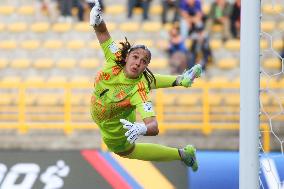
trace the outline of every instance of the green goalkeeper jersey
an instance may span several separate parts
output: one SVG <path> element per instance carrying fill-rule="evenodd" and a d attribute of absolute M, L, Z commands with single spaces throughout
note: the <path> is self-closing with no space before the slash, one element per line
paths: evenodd
<path fill-rule="evenodd" d="M 117 46 L 111 38 L 101 44 L 105 56 L 106 62 L 103 67 L 98 73 L 95 80 L 94 90 L 91 101 L 91 114 L 93 119 L 99 127 L 103 138 L 107 140 L 110 139 L 120 139 L 125 138 L 124 134 L 126 131 L 120 122 L 120 119 L 126 119 L 131 122 L 135 122 L 136 118 L 135 110 L 137 109 L 143 119 L 148 117 L 155 116 L 151 101 L 149 95 L 150 90 L 143 74 L 137 79 L 131 79 L 126 77 L 122 68 L 116 64 L 115 59 L 117 53 L 120 53 Z"/>

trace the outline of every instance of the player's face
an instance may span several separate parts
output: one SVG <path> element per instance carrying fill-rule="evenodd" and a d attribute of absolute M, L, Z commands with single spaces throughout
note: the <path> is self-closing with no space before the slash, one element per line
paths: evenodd
<path fill-rule="evenodd" d="M 126 58 L 126 64 L 124 68 L 124 71 L 127 77 L 133 79 L 138 78 L 143 72 L 146 68 L 148 65 L 150 61 L 150 56 L 148 51 L 141 48 L 137 48 L 139 49 L 134 49 L 134 50 L 130 52 Z"/>

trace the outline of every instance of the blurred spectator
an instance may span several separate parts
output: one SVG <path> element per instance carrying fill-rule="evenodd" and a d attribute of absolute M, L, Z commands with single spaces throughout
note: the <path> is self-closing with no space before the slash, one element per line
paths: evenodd
<path fill-rule="evenodd" d="M 219 24 L 223 26 L 222 33 L 223 41 L 226 41 L 231 36 L 230 29 L 230 23 L 231 7 L 229 3 L 225 0 L 215 0 L 211 5 L 210 13 L 209 13 L 206 27 L 208 31 L 211 31 L 213 24 Z"/>
<path fill-rule="evenodd" d="M 170 69 L 171 74 L 179 74 L 183 73 L 184 70 L 188 68 L 188 58 L 186 54 L 180 51 L 176 51 L 176 52 L 171 55 L 173 56 L 171 56 L 169 61 Z"/>
<path fill-rule="evenodd" d="M 178 25 L 175 25 L 170 29 L 169 34 L 169 47 L 168 52 L 170 56 L 175 53 L 175 52 L 180 51 L 186 54 L 187 52 L 186 45 L 185 47 L 185 42 L 180 33 L 180 29 Z"/>
<path fill-rule="evenodd" d="M 151 1 L 152 0 L 128 0 L 128 18 L 131 18 L 133 13 L 133 9 L 136 7 L 141 7 L 143 10 L 143 20 L 147 20 L 149 19 L 148 16 L 149 9 Z"/>
<path fill-rule="evenodd" d="M 181 22 L 181 32 L 182 36 L 186 39 L 188 35 L 194 31 L 194 30 L 199 29 L 204 27 L 203 20 L 204 16 L 202 11 L 201 2 L 198 0 L 181 0 L 180 6 Z"/>
<path fill-rule="evenodd" d="M 206 31 L 201 30 L 192 34 L 192 43 L 190 49 L 189 68 L 193 67 L 196 64 L 201 64 L 202 66 L 203 71 L 207 70 L 206 69 L 207 64 L 211 62 L 212 60 L 212 54 L 211 49 L 209 43 L 209 37 Z"/>
<path fill-rule="evenodd" d="M 94 0 L 86 0 L 84 1 L 88 4 L 90 11 L 92 9 L 94 5 L 95 5 Z M 105 8 L 103 0 L 99 0 L 99 2 L 102 10 L 103 12 Z"/>
<path fill-rule="evenodd" d="M 72 0 L 72 8 L 77 8 L 78 12 L 77 10 L 77 16 L 79 21 L 84 21 L 84 13 L 86 9 L 85 2 L 86 1 L 80 0 Z"/>
<path fill-rule="evenodd" d="M 47 16 L 51 22 L 55 22 L 58 17 L 58 4 L 57 0 L 38 0 L 35 2 L 36 18 L 38 20 L 42 20 Z"/>
<path fill-rule="evenodd" d="M 60 11 L 60 15 L 59 20 L 60 22 L 64 21 L 68 22 L 72 22 L 72 16 L 71 12 L 73 1 L 74 0 L 59 0 Z"/>
<path fill-rule="evenodd" d="M 173 20 L 172 18 L 172 23 L 177 22 L 179 19 L 179 1 L 181 0 L 161 0 L 162 8 L 162 24 L 164 24 L 168 22 L 167 20 L 167 16 L 170 9 L 173 9 L 174 13 Z"/>
<path fill-rule="evenodd" d="M 231 32 L 233 37 L 235 38 L 239 38 L 240 36 L 240 16 L 241 4 L 241 0 L 235 0 L 235 3 L 233 4 L 231 16 Z"/>

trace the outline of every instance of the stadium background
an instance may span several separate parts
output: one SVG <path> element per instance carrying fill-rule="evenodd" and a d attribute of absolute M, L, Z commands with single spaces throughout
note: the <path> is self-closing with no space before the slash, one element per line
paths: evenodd
<path fill-rule="evenodd" d="M 36 163 L 41 157 L 41 153 L 47 152 L 46 157 L 53 158 L 53 153 L 71 154 L 70 150 L 77 154 L 83 154 L 85 149 L 104 149 L 98 131 L 89 114 L 89 103 L 95 74 L 103 63 L 104 59 L 95 35 L 87 21 L 79 22 L 76 17 L 77 9 L 72 8 L 72 21 L 59 21 L 59 16 L 53 20 L 42 6 L 36 7 L 38 1 L 28 0 L 1 0 L 0 7 L 0 146 L 0 162 L 9 167 L 23 161 L 28 154 L 36 153 L 31 157 Z M 222 28 L 214 26 L 210 34 L 210 45 L 213 55 L 213 62 L 208 65 L 205 74 L 189 89 L 165 89 L 154 91 L 152 95 L 160 126 L 161 134 L 156 137 L 142 137 L 139 141 L 160 143 L 176 147 L 181 147 L 189 143 L 195 145 L 200 151 L 205 150 L 205 154 L 210 151 L 223 150 L 234 153 L 238 150 L 239 141 L 239 51 L 240 43 L 239 39 L 229 39 L 223 43 L 221 32 Z M 125 0 L 112 1 L 104 0 L 105 7 L 104 18 L 112 36 L 117 41 L 124 40 L 125 35 L 132 42 L 136 44 L 145 43 L 151 50 L 153 58 L 150 67 L 153 72 L 169 74 L 170 70 L 168 55 L 165 50 L 168 42 L 168 32 L 170 24 L 162 25 L 160 20 L 161 8 L 160 1 L 152 0 L 149 15 L 150 20 L 141 22 L 141 9 L 136 8 L 131 19 L 126 16 L 127 4 Z M 276 30 L 283 30 L 283 21 L 275 19 L 275 12 L 269 8 L 269 1 L 262 3 L 265 16 L 261 26 L 263 31 L 272 33 Z M 261 66 L 273 73 L 279 71 L 281 67 L 280 59 L 270 56 L 264 58 Z M 266 150 L 279 151 L 281 144 L 267 132 L 262 138 Z M 262 102 L 267 108 L 268 112 L 279 112 L 278 102 L 271 96 L 262 96 Z M 279 95 L 283 95 L 281 88 L 284 84 L 283 74 L 269 83 L 272 88 L 279 88 Z M 275 34 L 273 40 L 273 48 L 281 53 L 282 47 L 282 34 Z M 273 126 L 278 129 L 279 137 L 283 135 L 280 128 L 284 118 L 283 114 L 273 119 Z M 178 188 L 189 187 L 189 179 L 183 177 L 185 185 L 178 186 L 176 177 L 169 181 Z M 188 171 L 179 165 L 163 164 L 164 169 L 179 168 L 176 172 Z M 262 123 L 261 128 L 269 130 L 268 117 L 261 116 Z M 209 12 L 211 0 L 203 1 L 203 10 L 205 14 Z M 269 48 L 269 41 L 262 37 L 261 42 L 262 49 Z M 261 82 L 262 87 L 267 84 L 265 77 Z M 13 152 L 23 153 L 21 156 L 9 154 Z M 283 11 L 283 3 L 277 7 Z M 185 44 L 190 45 L 192 40 L 187 40 Z M 161 171 L 165 176 L 167 171 Z"/>

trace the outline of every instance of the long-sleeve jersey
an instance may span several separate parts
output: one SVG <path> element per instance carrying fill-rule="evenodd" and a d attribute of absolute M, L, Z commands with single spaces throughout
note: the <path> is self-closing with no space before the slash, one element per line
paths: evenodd
<path fill-rule="evenodd" d="M 91 112 L 92 118 L 99 127 L 103 138 L 106 139 L 116 139 L 125 138 L 124 134 L 126 131 L 122 126 L 119 119 L 126 119 L 133 123 L 136 119 L 135 110 L 137 109 L 143 119 L 149 117 L 155 116 L 155 114 L 149 95 L 150 90 L 143 74 L 136 79 L 131 79 L 126 77 L 123 70 L 123 67 L 117 65 L 115 61 L 116 53 L 119 53 L 118 48 L 114 41 L 111 38 L 101 44 L 105 57 L 106 61 L 101 71 L 99 71 L 96 77 L 94 89 L 91 101 Z"/>

